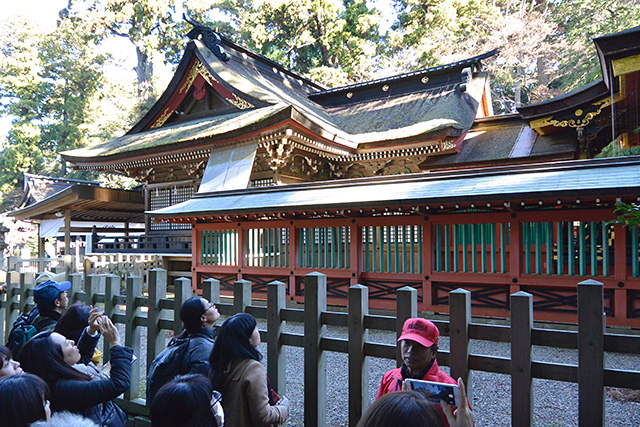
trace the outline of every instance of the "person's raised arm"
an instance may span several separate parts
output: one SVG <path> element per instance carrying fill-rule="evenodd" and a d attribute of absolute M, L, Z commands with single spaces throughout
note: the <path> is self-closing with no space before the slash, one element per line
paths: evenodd
<path fill-rule="evenodd" d="M 104 337 L 109 343 L 111 347 L 120 345 L 120 340 L 119 335 L 117 329 L 110 319 L 106 316 L 102 316 L 102 320 L 100 326 Z"/>

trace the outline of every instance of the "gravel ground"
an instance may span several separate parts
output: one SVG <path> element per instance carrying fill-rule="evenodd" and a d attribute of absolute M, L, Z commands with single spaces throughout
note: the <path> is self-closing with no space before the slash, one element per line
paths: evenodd
<path fill-rule="evenodd" d="M 510 379 L 507 375 L 473 371 L 470 388 L 472 388 L 472 405 L 478 427 L 487 426 L 498 427 L 511 426 Z M 577 426 L 578 402 L 578 384 L 546 380 L 534 379 L 534 427 Z M 348 426 L 348 362 L 346 354 L 327 353 L 327 426 Z M 304 390 L 303 348 L 286 347 L 287 368 L 286 375 L 286 395 L 291 401 L 291 414 L 286 426 L 303 426 Z M 615 400 L 607 396 L 605 402 L 605 425 L 613 427 L 624 426 L 640 426 L 640 403 Z M 577 365 L 577 350 L 561 349 L 535 346 L 533 352 L 534 360 Z M 387 359 L 369 358 L 369 401 L 373 403 L 383 373 L 395 367 L 395 362 Z M 510 355 L 510 344 L 471 340 L 471 353 L 506 357 Z M 640 369 L 640 355 L 605 354 L 605 361 L 607 368 L 634 370 Z M 371 330 L 369 341 L 390 344 L 395 343 L 395 333 Z M 328 327 L 328 336 L 347 338 L 347 328 Z M 146 363 L 139 363 L 141 374 L 141 397 L 145 397 Z M 303 334 L 303 324 L 287 323 L 286 332 Z M 141 353 L 146 355 L 146 328 L 142 328 Z M 444 351 L 449 349 L 449 337 L 441 337 L 440 346 Z M 266 344 L 262 343 L 259 348 L 264 357 L 263 362 L 266 368 Z M 266 322 L 259 321 L 259 329 L 266 329 Z M 443 371 L 450 372 L 445 365 Z M 124 328 L 120 325 L 121 334 Z"/>

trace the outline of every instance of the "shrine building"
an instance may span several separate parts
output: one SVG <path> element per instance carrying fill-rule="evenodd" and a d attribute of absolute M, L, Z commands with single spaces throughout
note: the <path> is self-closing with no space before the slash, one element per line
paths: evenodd
<path fill-rule="evenodd" d="M 536 320 L 576 321 L 576 284 L 591 277 L 604 283 L 607 324 L 640 327 L 640 248 L 638 228 L 612 224 L 616 202 L 637 203 L 640 199 L 640 157 L 592 158 L 613 140 L 625 147 L 638 145 L 638 89 L 640 82 L 640 27 L 594 40 L 602 72 L 602 80 L 547 102 L 520 108 L 516 114 L 493 116 L 489 79 L 482 63 L 497 52 L 487 52 L 455 63 L 344 87 L 326 88 L 201 26 L 195 26 L 172 81 L 152 109 L 125 135 L 102 144 L 63 153 L 63 159 L 79 168 L 122 174 L 144 184 L 147 234 L 191 233 L 191 274 L 196 289 L 206 278 L 219 278 L 223 293 L 230 294 L 234 280 L 251 280 L 256 298 L 266 297 L 266 284 L 276 279 L 287 284 L 287 299 L 304 302 L 304 275 L 317 270 L 328 276 L 328 304 L 347 305 L 347 288 L 355 283 L 368 286 L 372 308 L 395 308 L 395 289 L 408 285 L 418 290 L 421 311 L 448 312 L 448 291 L 461 287 L 472 291 L 472 312 L 477 315 L 509 317 L 509 295 L 520 290 L 533 294 Z"/>

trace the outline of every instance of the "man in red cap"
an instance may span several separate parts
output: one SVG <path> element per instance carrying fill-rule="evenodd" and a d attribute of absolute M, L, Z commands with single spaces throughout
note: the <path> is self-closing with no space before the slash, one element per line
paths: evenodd
<path fill-rule="evenodd" d="M 376 399 L 388 393 L 402 390 L 402 384 L 405 379 L 410 378 L 443 383 L 458 384 L 453 378 L 439 369 L 436 359 L 438 347 L 439 331 L 433 322 L 422 318 L 410 318 L 404 324 L 399 340 L 403 362 L 401 367 L 389 371 L 384 374 L 377 395 Z"/>

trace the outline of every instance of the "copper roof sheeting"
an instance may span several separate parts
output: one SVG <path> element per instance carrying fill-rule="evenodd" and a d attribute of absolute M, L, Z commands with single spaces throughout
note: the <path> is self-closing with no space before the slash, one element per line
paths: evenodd
<path fill-rule="evenodd" d="M 173 218 L 215 215 L 333 209 L 352 209 L 362 207 L 409 206 L 418 204 L 475 201 L 517 201 L 534 198 L 577 197 L 640 194 L 640 156 L 626 158 L 568 161 L 558 165 L 542 164 L 511 166 L 375 178 L 356 179 L 317 183 L 311 183 L 203 194 L 181 204 L 151 212 L 155 218 Z"/>

